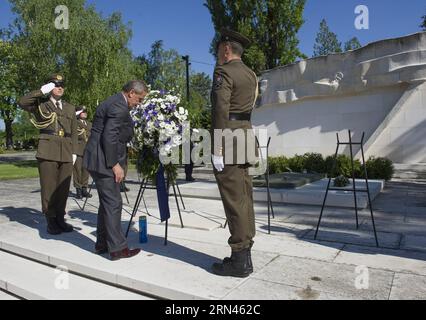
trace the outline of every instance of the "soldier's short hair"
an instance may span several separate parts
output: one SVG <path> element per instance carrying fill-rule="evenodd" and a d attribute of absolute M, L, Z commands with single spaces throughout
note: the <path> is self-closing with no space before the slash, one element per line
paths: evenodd
<path fill-rule="evenodd" d="M 140 80 L 132 80 L 125 84 L 122 89 L 123 92 L 127 93 L 133 90 L 138 94 L 145 92 L 147 93 L 149 91 L 148 87 L 144 81 Z"/>
<path fill-rule="evenodd" d="M 239 43 L 231 41 L 232 42 L 227 42 L 231 48 L 231 49 L 233 53 L 234 54 L 241 57 L 243 55 L 244 51 L 244 50 L 243 46 Z"/>

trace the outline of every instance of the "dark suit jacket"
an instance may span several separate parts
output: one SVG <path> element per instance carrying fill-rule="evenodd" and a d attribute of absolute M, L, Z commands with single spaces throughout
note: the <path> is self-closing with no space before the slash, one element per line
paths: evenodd
<path fill-rule="evenodd" d="M 127 155 L 126 146 L 131 140 L 133 136 L 133 126 L 127 103 L 122 93 L 118 93 L 100 104 L 97 109 L 92 126 L 91 134 L 84 153 L 83 161 L 83 165 L 89 172 L 93 172 L 104 175 L 110 176 L 114 176 L 112 169 L 118 162 L 124 168 L 127 161 Z"/>

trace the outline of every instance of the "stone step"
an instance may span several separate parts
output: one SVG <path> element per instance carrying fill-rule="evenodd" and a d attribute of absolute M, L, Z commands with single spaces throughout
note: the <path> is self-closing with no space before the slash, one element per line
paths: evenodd
<path fill-rule="evenodd" d="M 151 300 L 151 298 L 86 278 L 62 271 L 58 268 L 54 268 L 4 251 L 0 251 L 0 289 L 28 300 L 74 300 L 77 298 L 80 300 Z M 6 298 L 8 294 L 4 293 L 2 295 Z"/>
<path fill-rule="evenodd" d="M 0 301 L 6 301 L 8 300 L 13 301 L 20 300 L 20 299 L 4 291 L 0 290 Z"/>
<path fill-rule="evenodd" d="M 426 164 L 422 163 L 417 163 L 419 164 L 394 164 L 395 172 L 393 177 L 399 179 L 426 179 Z"/>
<path fill-rule="evenodd" d="M 247 279 L 219 277 L 211 273 L 210 268 L 212 263 L 221 261 L 224 254 L 230 252 L 225 239 L 229 237 L 228 231 L 221 228 L 210 231 L 191 229 L 169 228 L 169 241 L 167 246 L 164 245 L 164 225 L 157 225 L 159 220 L 149 217 L 148 243 L 138 245 L 138 234 L 133 227 L 128 239 L 130 247 L 141 247 L 141 253 L 132 259 L 124 259 L 117 261 L 110 261 L 106 254 L 102 256 L 93 254 L 96 220 L 74 219 L 69 220 L 76 228 L 76 232 L 53 237 L 46 234 L 44 219 L 33 217 L 29 224 L 38 228 L 36 229 L 18 222 L 0 223 L 0 252 L 5 251 L 54 267 L 65 266 L 72 272 L 102 283 L 162 299 L 181 300 L 222 299 Z M 54 272 L 48 268 L 45 276 L 38 276 L 34 281 L 28 276 L 22 277 L 31 269 L 31 275 L 40 274 L 36 267 L 23 265 L 19 269 L 12 267 L 20 265 L 20 261 L 26 264 L 30 263 L 24 259 L 17 262 L 7 263 L 7 274 L 3 276 L 3 257 L 0 255 L 0 283 L 12 283 L 18 288 L 2 285 L 5 290 L 24 298 L 43 296 L 42 294 L 25 296 L 19 289 L 28 281 L 32 282 L 37 281 L 28 292 L 33 293 L 37 288 L 53 282 Z M 253 258 L 259 269 L 274 258 L 275 254 L 260 252 Z M 197 241 L 201 236 L 208 237 L 211 232 L 216 240 Z M 184 239 L 175 236 L 181 233 L 185 234 Z M 78 292 L 68 296 L 80 296 Z M 127 225 L 127 221 L 123 221 L 123 228 Z M 20 281 L 18 286 L 14 283 Z M 7 275 L 7 280 L 2 280 Z"/>

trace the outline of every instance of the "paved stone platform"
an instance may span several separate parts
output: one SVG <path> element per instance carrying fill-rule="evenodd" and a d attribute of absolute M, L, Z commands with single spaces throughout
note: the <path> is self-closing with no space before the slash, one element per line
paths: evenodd
<path fill-rule="evenodd" d="M 368 210 L 360 211 L 360 228 L 356 231 L 354 211 L 346 208 L 328 208 L 325 213 L 318 240 L 313 240 L 313 231 L 316 225 L 319 213 L 318 206 L 309 206 L 276 204 L 271 235 L 267 231 L 266 206 L 262 203 L 255 203 L 257 234 L 253 251 L 255 272 L 247 279 L 221 278 L 211 273 L 210 266 L 230 253 L 227 244 L 229 232 L 221 227 L 224 222 L 223 208 L 220 200 L 184 198 L 187 211 L 183 213 L 184 229 L 179 226 L 175 201 L 170 201 L 173 219 L 169 231 L 169 245 L 164 247 L 164 225 L 159 224 L 155 193 L 147 190 L 146 203 L 151 216 L 148 220 L 149 243 L 141 245 L 137 243 L 137 224 L 133 225 L 129 240 L 131 246 L 140 246 L 143 253 L 132 259 L 113 262 L 105 257 L 92 254 L 95 238 L 96 215 L 98 202 L 96 194 L 89 202 L 84 213 L 79 209 L 82 204 L 71 197 L 68 204 L 69 220 L 76 228 L 76 232 L 53 237 L 45 233 L 45 220 L 40 211 L 38 179 L 0 182 L 0 250 L 8 254 L 13 253 L 50 266 L 66 266 L 70 271 L 114 287 L 118 286 L 146 296 L 170 299 L 417 299 L 426 299 L 426 201 L 424 197 L 426 190 L 426 181 L 395 181 L 388 183 L 382 193 L 374 202 L 376 224 L 381 248 L 376 249 Z M 134 183 L 127 183 L 131 190 L 128 195 L 131 204 L 135 201 L 138 189 L 136 177 L 132 176 Z M 358 280 L 366 271 L 368 275 L 367 287 L 363 289 L 356 286 Z M 131 205 L 126 205 L 123 212 L 123 228 L 127 227 Z M 45 290 L 53 287 L 52 277 L 44 281 Z M 0 285 L 5 273 L 0 271 Z M 146 210 L 142 205 L 139 214 Z"/>
<path fill-rule="evenodd" d="M 275 188 L 270 189 L 272 201 L 275 203 L 286 204 L 296 204 L 305 205 L 322 206 L 328 182 L 328 179 L 323 179 L 318 181 L 310 183 L 298 188 L 287 188 L 283 189 Z M 182 185 L 181 184 L 180 189 L 183 197 L 192 197 L 206 199 L 213 199 L 220 200 L 220 194 L 216 182 L 208 181 L 201 181 Z M 355 208 L 353 192 L 343 191 L 329 191 L 326 204 L 333 207 Z M 380 193 L 384 187 L 384 182 L 377 180 L 369 180 L 370 195 L 373 201 Z M 260 188 L 254 187 L 253 192 L 254 201 L 266 202 L 267 196 L 266 188 Z M 366 193 L 357 192 L 357 203 L 359 208 L 365 209 L 368 205 L 368 199 Z M 364 180 L 356 180 L 355 184 L 357 189 L 366 189 L 366 184 Z M 344 189 L 352 188 L 352 184 Z"/>

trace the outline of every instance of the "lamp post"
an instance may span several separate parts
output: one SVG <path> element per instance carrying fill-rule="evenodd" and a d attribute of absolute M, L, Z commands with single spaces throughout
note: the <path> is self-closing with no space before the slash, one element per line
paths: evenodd
<path fill-rule="evenodd" d="M 187 96 L 187 101 L 190 102 L 190 89 L 189 68 L 190 64 L 189 59 L 189 55 L 185 55 L 187 56 L 182 56 L 182 58 L 185 62 L 186 66 L 186 78 Z"/>

